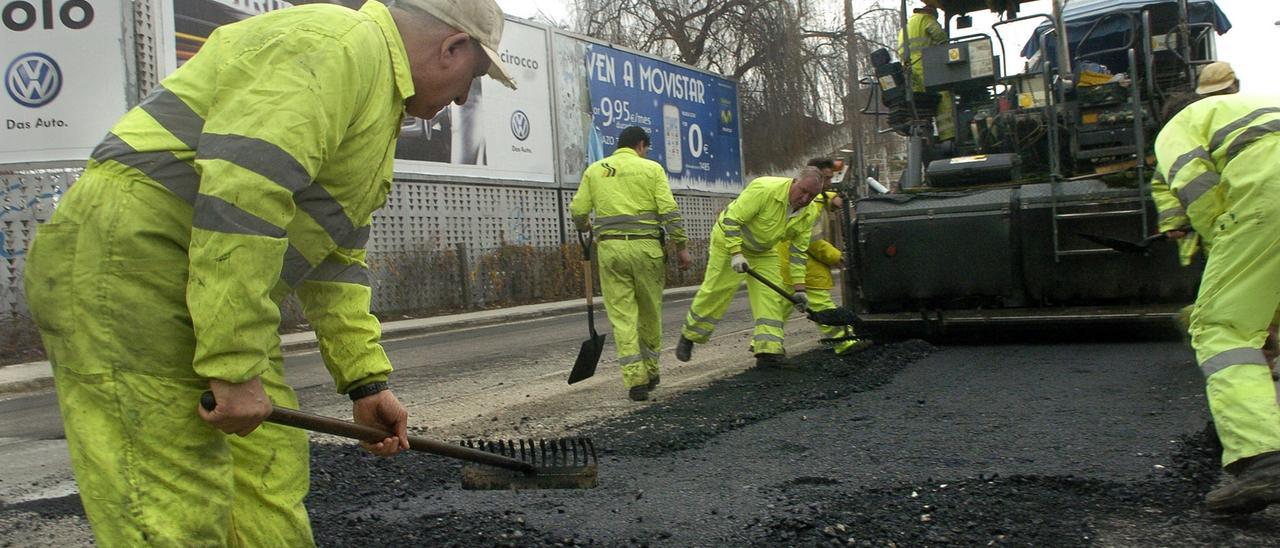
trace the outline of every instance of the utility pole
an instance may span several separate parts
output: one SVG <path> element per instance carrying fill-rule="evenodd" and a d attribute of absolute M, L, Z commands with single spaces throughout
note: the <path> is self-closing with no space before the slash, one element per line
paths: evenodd
<path fill-rule="evenodd" d="M 856 196 L 861 194 L 865 179 L 862 122 L 858 107 L 861 102 L 857 58 L 858 51 L 852 0 L 844 0 L 845 30 L 847 55 L 848 87 L 848 101 L 845 107 L 845 119 L 849 125 L 853 154 L 845 171 L 846 186 L 849 190 L 841 206 L 841 226 L 846 260 L 842 267 L 844 271 L 842 293 L 843 304 L 847 307 L 852 307 L 856 301 L 857 282 L 855 276 L 857 266 L 855 262 L 858 247 L 853 227 L 852 216 L 853 201 Z"/>
<path fill-rule="evenodd" d="M 861 195 L 865 177 L 862 118 L 859 114 L 858 107 L 861 103 L 858 67 L 858 38 L 855 28 L 855 19 L 853 11 L 853 0 L 844 0 L 844 7 L 846 44 L 848 68 L 848 92 L 849 100 L 846 107 L 846 120 L 849 124 L 851 141 L 854 155 L 847 172 L 846 176 L 857 176 L 852 180 L 854 192 Z"/>

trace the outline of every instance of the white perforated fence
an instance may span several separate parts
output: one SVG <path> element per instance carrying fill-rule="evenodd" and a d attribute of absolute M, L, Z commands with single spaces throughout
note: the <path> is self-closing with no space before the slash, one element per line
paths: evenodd
<path fill-rule="evenodd" d="M 582 285 L 581 252 L 567 210 L 574 190 L 411 181 L 396 181 L 385 205 L 376 215 L 368 252 L 374 290 L 373 310 L 380 313 L 452 310 L 549 300 L 579 295 Z M 27 309 L 21 286 L 24 259 L 37 225 L 49 219 L 59 199 L 82 170 L 78 168 L 47 168 L 17 171 L 0 171 L 0 277 L 0 317 L 24 317 Z M 682 285 L 699 281 L 706 257 L 706 245 L 715 217 L 731 196 L 677 195 L 677 200 L 684 218 L 696 267 L 687 273 L 677 270 L 674 259 L 669 262 L 669 284 Z"/>

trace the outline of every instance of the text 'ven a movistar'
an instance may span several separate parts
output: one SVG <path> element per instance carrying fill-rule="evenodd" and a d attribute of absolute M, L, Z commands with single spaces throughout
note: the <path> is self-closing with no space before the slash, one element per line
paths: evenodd
<path fill-rule="evenodd" d="M 588 66 L 591 78 L 617 86 L 620 71 L 622 85 L 646 92 L 701 104 L 705 104 L 705 85 L 703 81 L 675 71 L 649 65 L 643 62 L 634 63 L 630 60 L 623 60 L 619 66 L 614 57 L 604 53 L 593 52 Z"/>

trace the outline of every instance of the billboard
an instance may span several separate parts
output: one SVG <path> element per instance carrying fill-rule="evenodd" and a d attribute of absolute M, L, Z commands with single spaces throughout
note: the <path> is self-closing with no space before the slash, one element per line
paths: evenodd
<path fill-rule="evenodd" d="M 507 19 L 498 52 L 519 89 L 512 90 L 489 78 L 474 80 L 466 104 L 449 106 L 430 121 L 406 116 L 397 145 L 396 172 L 477 177 L 554 184 L 555 139 L 553 129 L 549 85 L 550 61 L 547 50 L 547 34 L 543 28 Z"/>
<path fill-rule="evenodd" d="M 3 8 L 0 47 L 0 66 L 3 70 L 4 91 L 0 98 L 0 163 L 84 160 L 119 117 L 126 111 L 128 78 L 125 58 L 133 54 L 131 42 L 126 42 L 124 32 L 125 3 L 121 0 L 0 0 Z"/>
<path fill-rule="evenodd" d="M 679 65 L 563 34 L 557 34 L 554 41 L 557 66 L 557 108 L 560 118 L 562 180 L 567 184 L 576 183 L 586 165 L 612 153 L 616 147 L 616 136 L 627 126 L 642 126 L 651 135 L 652 147 L 647 157 L 665 167 L 672 188 L 718 192 L 737 192 L 743 187 L 736 82 Z"/>
<path fill-rule="evenodd" d="M 183 64 L 195 54 L 217 27 L 242 20 L 254 15 L 291 7 L 291 3 L 281 0 L 171 0 L 173 15 L 173 32 L 172 36 L 174 57 L 164 73 L 167 74 Z"/>

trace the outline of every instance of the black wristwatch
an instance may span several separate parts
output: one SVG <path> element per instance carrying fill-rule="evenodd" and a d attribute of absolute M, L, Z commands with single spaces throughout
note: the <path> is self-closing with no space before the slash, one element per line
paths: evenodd
<path fill-rule="evenodd" d="M 350 390 L 347 394 L 353 402 L 362 398 L 376 394 L 389 389 L 388 383 L 379 381 L 366 384 Z"/>

